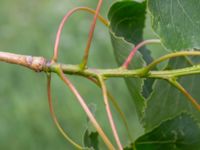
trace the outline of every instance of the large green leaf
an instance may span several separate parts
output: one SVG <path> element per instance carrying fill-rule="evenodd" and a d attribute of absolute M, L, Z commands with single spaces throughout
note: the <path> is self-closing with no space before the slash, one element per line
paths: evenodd
<path fill-rule="evenodd" d="M 134 145 L 136 150 L 187 150 L 200 150 L 200 128 L 198 124 L 188 115 L 184 114 L 181 114 L 181 115 L 175 118 L 166 121 L 159 126 L 148 133 L 147 133 L 138 139 L 136 141 Z"/>
<path fill-rule="evenodd" d="M 198 0 L 148 0 L 148 6 L 150 11 L 152 15 L 152 24 L 153 28 L 158 35 L 159 35 L 162 40 L 163 44 L 169 49 L 174 50 L 182 50 L 187 49 L 200 48 L 200 17 L 199 13 L 200 7 L 200 1 Z"/>
<path fill-rule="evenodd" d="M 115 55 L 118 63 L 120 65 L 122 65 L 125 60 L 134 46 L 134 44 L 137 44 L 142 41 L 143 37 L 143 30 L 145 22 L 146 7 L 146 3 L 144 2 L 141 3 L 132 1 L 120 1 L 122 2 L 117 2 L 112 5 L 109 11 L 108 17 L 110 21 L 110 33 L 113 46 Z M 145 105 L 144 99 L 142 93 L 148 93 L 149 88 L 144 88 L 146 92 L 142 92 L 143 90 L 144 79 L 127 79 L 125 80 L 127 84 L 136 106 L 136 108 L 140 118 L 142 117 L 143 110 Z M 152 61 L 152 59 L 149 52 L 146 48 L 144 48 L 139 51 L 136 54 L 129 67 L 130 69 L 134 69 L 143 67 L 146 63 L 148 63 Z M 151 83 L 149 84 L 144 86 L 144 87 L 148 86 L 151 87 Z M 144 59 L 145 61 L 142 60 Z"/>
<path fill-rule="evenodd" d="M 164 120 L 166 120 L 175 116 L 183 111 L 192 113 L 193 115 L 197 117 L 200 122 L 200 115 L 199 111 L 196 110 L 194 106 L 192 106 L 190 101 L 178 90 L 168 82 L 163 80 L 157 80 L 154 85 L 153 92 L 152 94 L 148 100 L 144 118 L 144 125 L 146 130 L 150 130 L 160 123 Z M 200 95 L 199 91 L 200 79 L 200 75 L 192 75 L 190 76 L 182 77 L 179 81 L 194 98 L 200 103 Z M 181 58 L 171 59 L 167 68 L 169 69 L 173 69 L 187 67 L 190 65 L 186 58 L 184 57 Z"/>
<path fill-rule="evenodd" d="M 131 43 L 136 44 L 140 43 L 143 39 L 143 30 L 145 26 L 146 4 L 146 2 L 145 2 L 124 1 L 120 2 L 117 2 L 112 5 L 109 11 L 108 16 L 108 17 L 110 21 L 110 27 L 112 31 L 113 32 L 114 32 L 116 36 L 121 37 L 122 37 L 127 41 Z M 144 59 L 147 63 L 150 63 L 152 60 L 150 53 L 150 51 L 144 47 L 139 50 L 142 54 Z"/>
<path fill-rule="evenodd" d="M 125 79 L 136 106 L 136 108 L 140 118 L 143 120 L 143 124 L 147 132 L 151 131 L 165 121 L 175 117 L 183 112 L 189 112 L 200 121 L 200 113 L 195 109 L 184 95 L 171 84 L 164 80 L 157 80 L 154 82 L 153 91 L 149 97 L 149 94 L 144 94 L 144 89 L 148 89 L 146 91 L 151 91 L 151 84 L 146 84 L 145 79 L 137 78 L 132 79 Z M 142 40 L 142 37 L 145 19 L 145 2 L 141 3 L 130 1 L 124 1 L 120 2 L 116 2 L 111 8 L 108 15 L 111 22 L 110 33 L 115 55 L 118 63 L 120 65 L 124 62 L 130 51 L 133 46 Z M 200 75 L 193 75 L 181 78 L 179 81 L 194 98 L 200 103 L 200 95 L 198 91 L 198 87 L 200 84 Z M 138 51 L 135 56 L 130 65 L 130 69 L 134 69 L 139 68 L 150 62 L 151 58 L 146 58 L 146 54 L 150 56 L 149 51 Z M 166 69 L 174 69 L 179 68 L 186 67 L 190 65 L 189 60 L 185 58 L 171 59 Z M 157 23 L 154 16 L 153 15 L 154 22 L 154 26 L 157 30 L 155 31 L 162 31 L 156 28 L 155 24 Z M 177 37 L 170 35 L 171 39 L 170 40 Z M 183 43 L 177 42 L 182 45 L 181 50 L 184 46 Z M 149 0 L 149 5 L 154 2 Z M 162 37 L 163 42 L 167 41 Z M 193 42 L 192 48 L 195 47 Z M 176 29 L 180 28 L 177 25 Z M 194 60 L 194 57 L 189 59 Z M 148 100 L 145 101 L 146 96 Z M 153 3 L 156 4 L 157 0 Z M 170 4 L 166 4 L 166 7 Z M 157 25 L 160 25 L 159 21 Z M 165 25 L 166 22 L 162 24 Z"/>
<path fill-rule="evenodd" d="M 117 2 L 111 6 L 110 10 L 109 11 L 108 17 L 110 21 L 110 25 L 112 30 L 116 35 L 117 36 L 123 37 L 128 41 L 132 43 L 139 43 L 142 39 L 144 25 L 145 15 L 146 3 L 139 3 L 131 1 L 123 1 L 121 2 Z"/>

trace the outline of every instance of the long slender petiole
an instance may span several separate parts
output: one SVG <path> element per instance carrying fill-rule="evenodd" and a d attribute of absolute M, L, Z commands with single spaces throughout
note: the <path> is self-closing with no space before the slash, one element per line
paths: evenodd
<path fill-rule="evenodd" d="M 97 20 L 99 12 L 100 12 L 100 9 L 102 5 L 103 0 L 99 0 L 96 10 L 96 11 L 93 21 L 91 25 L 88 39 L 84 54 L 83 59 L 80 65 L 80 67 L 83 71 L 84 70 L 87 64 L 89 55 L 89 51 L 90 49 L 93 36 Z"/>
<path fill-rule="evenodd" d="M 51 88 L 51 76 L 49 73 L 47 76 L 47 85 L 48 101 L 49 107 L 51 116 L 56 126 L 60 132 L 64 137 L 64 138 L 78 149 L 80 150 L 84 149 L 86 148 L 84 148 L 75 142 L 68 136 L 59 123 L 54 110 L 52 101 Z"/>
<path fill-rule="evenodd" d="M 123 147 L 120 141 L 119 137 L 114 121 L 112 116 L 112 112 L 111 112 L 108 100 L 106 85 L 105 84 L 102 76 L 98 76 L 99 81 L 102 89 L 102 92 L 104 100 L 106 110 L 108 118 L 113 134 L 114 137 L 117 144 L 119 150 L 123 150 Z"/>
<path fill-rule="evenodd" d="M 179 52 L 171 53 L 158 58 L 158 59 L 155 60 L 147 66 L 145 68 L 145 73 L 147 73 L 157 65 L 162 62 L 169 59 L 182 56 L 200 56 L 200 52 L 198 51 L 181 51 Z"/>
<path fill-rule="evenodd" d="M 171 79 L 167 80 L 173 85 L 187 97 L 188 99 L 199 112 L 200 110 L 200 104 L 198 104 L 198 103 L 186 90 L 180 83 L 175 80 Z"/>
<path fill-rule="evenodd" d="M 158 39 L 149 39 L 151 40 L 146 40 L 140 43 L 134 47 L 125 61 L 122 66 L 123 68 L 128 69 L 128 67 L 135 54 L 138 50 L 139 49 L 145 45 L 149 44 L 160 43 L 162 42 Z"/>
<path fill-rule="evenodd" d="M 79 102 L 86 113 L 91 122 L 99 134 L 102 138 L 104 142 L 107 146 L 109 149 L 110 150 L 115 150 L 114 146 L 112 144 L 104 132 L 99 124 L 96 120 L 92 113 L 88 107 L 84 100 L 80 94 L 74 86 L 70 81 L 64 74 L 61 68 L 61 67 L 59 68 L 57 73 L 64 82 L 70 89 L 72 92 L 76 97 L 78 101 Z"/>
<path fill-rule="evenodd" d="M 130 140 L 133 141 L 133 139 L 130 133 L 131 133 L 129 128 L 128 123 L 126 119 L 125 115 L 121 109 L 115 98 L 114 98 L 112 94 L 111 96 L 111 94 L 107 89 L 107 94 L 109 99 L 113 105 L 116 110 L 119 114 L 123 122 L 125 127 Z M 95 79 L 90 77 L 87 78 L 90 80 L 97 85 L 97 86 L 101 88 L 101 86 L 99 82 Z"/>
<path fill-rule="evenodd" d="M 72 14 L 78 11 L 84 11 L 88 12 L 92 14 L 95 14 L 96 13 L 95 10 L 92 9 L 87 7 L 78 7 L 76 8 L 75 8 L 69 11 L 63 18 L 59 26 L 56 37 L 54 49 L 54 55 L 52 59 L 52 61 L 57 62 L 58 56 L 58 49 L 60 41 L 62 31 L 65 24 L 69 18 Z M 109 26 L 109 22 L 104 18 L 100 15 L 98 13 L 97 17 L 105 26 Z"/>

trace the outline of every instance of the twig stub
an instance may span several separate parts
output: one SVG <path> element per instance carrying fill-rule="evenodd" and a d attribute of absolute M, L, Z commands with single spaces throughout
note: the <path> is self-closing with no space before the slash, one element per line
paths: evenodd
<path fill-rule="evenodd" d="M 32 56 L 22 55 L 10 53 L 4 52 L 0 52 L 0 61 L 1 61 L 13 64 L 17 64 L 23 66 L 24 66 L 37 72 L 39 72 L 43 71 L 47 61 L 46 60 L 44 57 L 40 57 Z"/>

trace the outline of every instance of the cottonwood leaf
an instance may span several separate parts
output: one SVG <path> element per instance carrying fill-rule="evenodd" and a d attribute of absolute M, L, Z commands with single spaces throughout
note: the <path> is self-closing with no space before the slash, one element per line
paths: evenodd
<path fill-rule="evenodd" d="M 175 51 L 191 49 L 196 48 L 200 49 L 200 17 L 199 13 L 200 7 L 200 1 L 198 0 L 148 0 L 148 7 L 152 17 L 152 26 L 154 30 L 159 36 L 161 39 L 163 44 L 169 49 Z"/>
<path fill-rule="evenodd" d="M 199 126 L 193 118 L 187 114 L 181 114 L 181 115 L 172 119 L 166 121 L 151 131 L 147 133 L 139 138 L 138 138 L 134 144 L 134 148 L 130 149 L 125 149 L 128 150 L 134 150 L 132 149 L 139 150 L 189 150 L 200 150 L 200 128 Z"/>
<path fill-rule="evenodd" d="M 109 11 L 108 17 L 110 21 L 110 33 L 116 59 L 119 65 L 122 65 L 125 60 L 134 46 L 136 44 L 137 44 L 143 40 L 143 30 L 145 22 L 146 7 L 146 3 L 144 2 L 124 1 L 120 1 L 122 2 L 117 2 L 112 5 Z M 149 92 L 149 88 L 144 88 L 146 92 L 141 92 L 143 91 L 144 79 L 135 78 L 133 79 L 127 79 L 125 80 L 135 103 L 138 114 L 141 119 L 143 111 L 145 104 L 144 99 L 142 93 L 144 93 L 148 94 Z M 146 63 L 148 63 L 152 61 L 149 51 L 145 48 L 139 50 L 134 57 L 129 67 L 131 69 L 135 69 L 143 67 Z M 149 84 L 144 86 L 148 86 L 151 87 L 151 83 Z"/>
<path fill-rule="evenodd" d="M 137 110 L 139 116 L 142 117 L 143 110 L 145 105 L 144 103 L 144 99 L 141 93 L 142 91 L 143 79 L 139 78 L 131 79 L 130 78 L 125 80 L 130 91 L 136 106 L 136 110 Z M 124 63 L 123 62 L 127 57 L 132 49 L 134 45 L 128 42 L 127 42 L 122 38 L 115 36 L 114 33 L 110 32 L 111 36 L 111 39 L 113 47 L 117 61 L 120 64 Z M 142 56 L 138 51 L 135 55 L 136 60 L 135 58 L 132 62 L 134 62 L 130 64 L 130 68 L 140 68 L 144 66 L 145 64 L 144 59 L 143 61 Z"/>
<path fill-rule="evenodd" d="M 186 112 L 190 112 L 194 116 L 200 121 L 200 113 L 182 93 L 167 81 L 163 80 L 156 80 L 156 82 L 154 83 L 152 95 L 148 99 L 145 111 L 144 119 L 143 120 L 144 126 L 147 131 L 152 130 L 155 126 L 159 124 L 163 121 L 173 117 L 179 114 L 184 111 Z M 200 94 L 199 90 L 200 80 L 200 75 L 189 75 L 191 76 L 182 77 L 182 78 L 178 80 L 180 84 L 184 85 L 183 86 L 197 101 L 200 105 Z M 167 69 L 174 69 L 187 67 L 191 66 L 188 61 L 185 57 L 181 57 L 179 58 L 171 59 L 168 65 Z"/>
<path fill-rule="evenodd" d="M 117 2 L 112 5 L 109 11 L 108 16 L 108 17 L 110 21 L 110 27 L 112 31 L 113 32 L 114 32 L 116 36 L 121 37 L 122 37 L 127 41 L 136 45 L 142 41 L 143 41 L 143 30 L 145 26 L 145 24 L 146 16 L 145 18 L 146 12 L 146 2 L 122 1 L 121 2 Z M 151 62 L 152 60 L 152 58 L 149 50 L 144 46 L 145 47 L 140 48 L 139 50 L 143 56 L 143 57 L 147 64 Z"/>

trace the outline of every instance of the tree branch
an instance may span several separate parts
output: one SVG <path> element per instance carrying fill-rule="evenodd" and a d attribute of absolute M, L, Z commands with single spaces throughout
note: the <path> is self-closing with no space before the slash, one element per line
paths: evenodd
<path fill-rule="evenodd" d="M 121 77 L 132 78 L 154 78 L 167 79 L 173 77 L 177 77 L 190 75 L 195 74 L 200 74 L 200 64 L 185 68 L 179 69 L 160 71 L 150 71 L 149 69 L 153 68 L 154 66 L 160 62 L 173 57 L 193 55 L 194 56 L 200 56 L 200 52 L 198 51 L 193 51 L 187 52 L 181 51 L 183 52 L 169 54 L 158 59 L 153 62 L 149 66 L 138 69 L 133 70 L 129 70 L 121 68 L 109 69 L 96 69 L 90 68 L 83 70 L 80 69 L 79 65 L 72 65 L 57 63 L 52 63 L 48 61 L 43 57 L 39 57 L 24 55 L 13 54 L 13 53 L 0 52 L 0 61 L 2 61 L 8 63 L 17 64 L 23 66 L 24 66 L 37 72 L 52 72 L 57 73 L 61 66 L 62 71 L 66 74 L 70 74 L 82 76 L 87 77 L 92 77 L 98 79 L 98 76 L 101 75 L 107 78 Z"/>
<path fill-rule="evenodd" d="M 43 71 L 43 67 L 45 66 L 47 62 L 45 58 L 41 57 L 30 56 L 26 55 L 22 55 L 10 53 L 4 52 L 0 52 L 0 61 L 2 61 L 8 63 L 20 65 L 28 68 L 33 70 L 37 72 L 39 72 Z"/>

